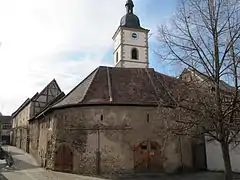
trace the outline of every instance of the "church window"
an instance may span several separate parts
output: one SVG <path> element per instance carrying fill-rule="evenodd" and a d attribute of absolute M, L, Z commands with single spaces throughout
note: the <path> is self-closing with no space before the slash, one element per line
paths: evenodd
<path fill-rule="evenodd" d="M 116 61 L 117 63 L 119 59 L 118 58 L 118 51 L 116 54 Z"/>
<path fill-rule="evenodd" d="M 138 57 L 138 50 L 135 48 L 133 48 L 131 52 L 131 57 L 132 59 L 136 59 L 137 61 Z"/>

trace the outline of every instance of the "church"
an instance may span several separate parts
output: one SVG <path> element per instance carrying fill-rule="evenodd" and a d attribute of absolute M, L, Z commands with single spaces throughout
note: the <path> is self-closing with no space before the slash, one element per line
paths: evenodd
<path fill-rule="evenodd" d="M 172 173 L 176 172 L 180 169 L 190 169 L 193 167 L 192 150 L 190 140 L 185 137 L 172 136 L 166 137 L 165 122 L 176 118 L 174 108 L 176 96 L 182 85 L 180 80 L 160 73 L 149 67 L 148 44 L 148 36 L 149 30 L 141 27 L 140 20 L 134 13 L 134 5 L 132 0 L 127 0 L 126 5 L 126 13 L 121 19 L 120 24 L 113 36 L 114 46 L 114 63 L 115 67 L 108 67 L 102 66 L 98 67 L 66 95 L 62 98 L 40 113 L 29 121 L 30 135 L 30 153 L 34 155 L 38 161 L 42 166 L 52 170 L 82 174 L 111 174 L 129 172 L 161 172 Z"/>

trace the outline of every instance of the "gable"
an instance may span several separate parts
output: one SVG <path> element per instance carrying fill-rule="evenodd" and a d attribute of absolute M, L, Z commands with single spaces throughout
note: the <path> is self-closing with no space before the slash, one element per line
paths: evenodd
<path fill-rule="evenodd" d="M 42 110 L 57 97 L 62 93 L 62 92 L 57 83 L 55 79 L 54 79 L 36 96 L 32 103 L 33 103 L 32 110 L 32 116 L 36 115 L 37 114 Z"/>

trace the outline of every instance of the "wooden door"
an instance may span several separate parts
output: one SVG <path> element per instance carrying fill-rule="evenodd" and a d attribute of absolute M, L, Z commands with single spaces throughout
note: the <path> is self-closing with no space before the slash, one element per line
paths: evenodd
<path fill-rule="evenodd" d="M 58 150 L 56 154 L 55 165 L 55 169 L 56 171 L 67 172 L 71 172 L 73 169 L 73 154 L 71 150 L 68 146 L 64 145 L 63 145 L 59 147 Z"/>
<path fill-rule="evenodd" d="M 151 141 L 144 141 L 136 146 L 134 150 L 134 169 L 139 172 L 149 172 L 162 171 L 162 165 L 160 153 L 160 148 L 157 142 Z"/>

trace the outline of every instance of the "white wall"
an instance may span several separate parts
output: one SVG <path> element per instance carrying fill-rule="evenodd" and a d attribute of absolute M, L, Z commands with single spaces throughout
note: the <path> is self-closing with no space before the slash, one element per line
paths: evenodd
<path fill-rule="evenodd" d="M 123 30 L 123 44 L 130 44 L 136 46 L 147 46 L 147 33 L 145 32 L 133 31 L 127 30 Z M 134 32 L 138 34 L 138 38 L 137 39 L 133 39 L 132 37 L 132 33 Z"/>
<path fill-rule="evenodd" d="M 120 63 L 119 66 L 117 64 L 117 67 L 123 67 L 134 68 L 147 68 L 147 64 L 143 63 L 132 62 L 128 61 L 124 61 L 123 63 L 122 61 L 122 66 L 120 66 Z"/>
<path fill-rule="evenodd" d="M 123 30 L 120 30 L 116 36 L 114 40 L 114 50 L 116 50 L 120 44 L 121 42 L 121 31 Z"/>
<path fill-rule="evenodd" d="M 148 67 L 148 31 L 143 32 L 141 31 L 135 30 L 137 31 L 125 29 L 120 29 L 117 34 L 114 38 L 114 62 L 117 67 L 127 67 L 132 68 L 130 67 L 140 68 L 144 68 Z M 135 47 L 138 51 L 138 60 L 131 59 L 131 50 Z M 132 34 L 133 32 L 137 33 L 138 37 L 136 39 L 132 38 Z M 117 59 L 117 52 L 118 54 L 118 62 Z M 123 63 L 119 63 L 120 60 Z"/>
<path fill-rule="evenodd" d="M 123 47 L 123 53 L 124 51 L 123 58 L 125 60 L 132 60 L 137 62 L 141 61 L 139 62 L 143 62 L 147 63 L 148 62 L 147 57 L 147 53 L 148 49 L 146 48 L 141 47 L 137 47 L 125 45 Z M 138 51 L 138 57 L 139 59 L 137 60 L 131 59 L 131 54 L 132 48 L 136 48 Z"/>
<path fill-rule="evenodd" d="M 117 63 L 119 63 L 117 62 L 120 61 L 122 56 L 121 45 L 120 47 L 121 43 L 121 31 L 123 30 L 120 30 L 116 36 L 114 40 L 114 61 L 115 65 Z M 118 54 L 118 61 L 117 60 L 117 52 Z"/>
<path fill-rule="evenodd" d="M 206 141 L 206 150 L 207 162 L 207 166 L 208 170 L 215 171 L 223 171 L 225 170 L 224 166 L 224 162 L 223 160 L 221 147 L 219 143 L 215 141 L 209 142 Z M 235 148 L 230 147 L 230 155 L 232 167 L 232 170 L 235 172 L 240 172 L 240 146 L 239 146 Z"/>
<path fill-rule="evenodd" d="M 13 121 L 14 121 L 13 126 L 13 127 L 24 126 L 28 125 L 28 121 L 30 118 L 30 108 L 31 104 L 30 103 L 20 111 L 16 116 Z"/>
<path fill-rule="evenodd" d="M 121 59 L 122 53 L 121 48 L 117 48 L 119 49 L 116 51 L 115 50 L 114 57 L 114 63 L 117 64 Z M 117 51 L 118 53 L 118 62 L 117 59 Z"/>

